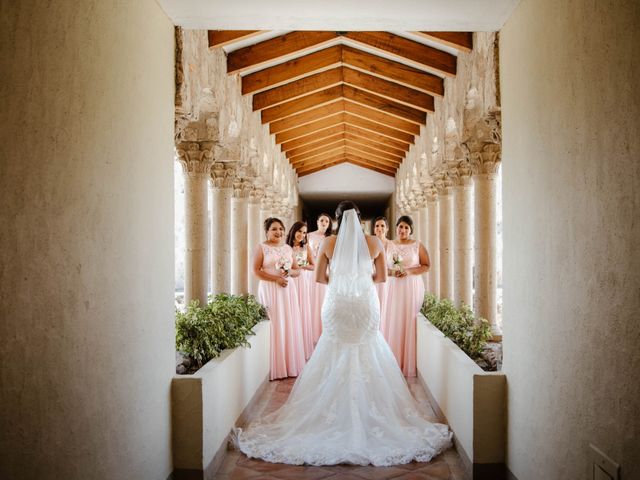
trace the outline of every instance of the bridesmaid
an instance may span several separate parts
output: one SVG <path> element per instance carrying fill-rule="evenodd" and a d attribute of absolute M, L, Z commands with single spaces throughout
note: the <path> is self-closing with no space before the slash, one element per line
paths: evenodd
<path fill-rule="evenodd" d="M 256 248 L 253 258 L 253 271 L 259 279 L 258 296 L 259 301 L 266 307 L 268 316 L 271 322 L 270 365 L 270 380 L 298 376 L 304 367 L 305 361 L 301 325 L 299 319 L 300 313 L 297 290 L 295 284 L 290 279 L 298 276 L 300 271 L 294 259 L 292 248 L 284 242 L 285 230 L 284 225 L 280 219 L 269 217 L 265 222 L 266 241 Z"/>
<path fill-rule="evenodd" d="M 387 218 L 383 216 L 379 216 L 374 219 L 374 234 L 381 242 L 383 246 L 386 259 L 386 253 L 390 242 L 387 237 L 388 230 L 389 230 Z M 380 325 L 380 329 L 383 333 L 385 330 L 385 321 L 386 319 L 385 312 L 389 282 L 379 282 L 375 284 L 380 304 L 380 316 L 381 320 Z"/>
<path fill-rule="evenodd" d="M 401 216 L 396 223 L 396 240 L 389 242 L 387 252 L 389 283 L 386 306 L 384 336 L 393 352 L 404 375 L 408 377 L 416 376 L 416 318 L 424 299 L 425 289 L 421 274 L 429 270 L 430 262 L 427 250 L 419 241 L 409 238 L 413 231 L 413 220 L 408 216 Z"/>
<path fill-rule="evenodd" d="M 311 308 L 312 314 L 313 343 L 316 344 L 322 332 L 321 313 L 322 306 L 326 289 L 326 285 L 314 281 L 312 285 L 312 304 Z M 317 220 L 317 230 L 308 234 L 308 243 L 311 249 L 314 264 L 317 263 L 317 257 L 321 243 L 324 239 L 332 234 L 332 219 L 330 215 L 326 213 L 321 213 Z"/>
<path fill-rule="evenodd" d="M 292 280 L 296 285 L 298 293 L 298 300 L 301 314 L 300 317 L 302 329 L 302 334 L 305 359 L 309 359 L 314 349 L 311 310 L 311 289 L 315 281 L 313 277 L 314 265 L 313 256 L 310 248 L 307 242 L 307 226 L 305 222 L 298 221 L 293 224 L 287 236 L 287 244 L 292 247 L 294 258 L 300 270 L 300 275 Z"/>

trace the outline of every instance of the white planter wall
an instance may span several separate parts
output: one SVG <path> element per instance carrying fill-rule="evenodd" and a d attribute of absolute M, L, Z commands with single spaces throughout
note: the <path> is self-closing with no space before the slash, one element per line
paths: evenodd
<path fill-rule="evenodd" d="M 262 321 L 254 329 L 256 335 L 248 338 L 252 348 L 238 348 L 223 352 L 221 356 L 210 361 L 195 374 L 174 377 L 172 384 L 173 453 L 174 469 L 185 470 L 210 471 L 215 456 L 222 449 L 229 434 L 236 421 L 261 387 L 268 379 L 269 368 L 270 322 Z"/>
<path fill-rule="evenodd" d="M 457 346 L 420 314 L 417 320 L 417 364 L 419 379 L 426 385 L 428 392 L 435 401 L 454 433 L 458 447 L 463 449 L 467 460 L 473 464 L 503 464 L 505 459 L 505 422 L 506 378 L 501 372 L 485 372 Z"/>

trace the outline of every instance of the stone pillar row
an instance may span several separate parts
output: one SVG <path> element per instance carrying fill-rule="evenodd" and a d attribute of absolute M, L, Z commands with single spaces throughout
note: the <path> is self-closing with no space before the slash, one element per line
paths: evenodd
<path fill-rule="evenodd" d="M 289 226 L 293 219 L 294 210 L 274 199 L 274 193 L 245 179 L 246 169 L 239 169 L 236 161 L 214 161 L 214 142 L 189 141 L 177 144 L 177 156 L 183 168 L 185 183 L 186 254 L 185 259 L 185 303 L 195 300 L 206 305 L 209 281 L 213 295 L 224 292 L 235 294 L 257 293 L 258 282 L 252 273 L 252 257 L 255 246 L 264 240 L 263 222 L 269 216 L 280 216 Z M 208 210 L 212 213 L 209 219 Z"/>
<path fill-rule="evenodd" d="M 497 324 L 497 269 L 496 246 L 497 241 L 496 202 L 500 149 L 499 144 L 485 142 L 479 152 L 471 152 L 473 162 L 465 160 L 452 161 L 445 171 L 433 172 L 434 180 L 423 187 L 427 203 L 411 213 L 419 218 L 420 229 L 418 238 L 428 247 L 431 263 L 425 284 L 429 292 L 442 298 L 448 298 L 458 305 L 466 304 L 471 307 L 476 315 L 489 321 L 495 338 L 500 338 L 501 333 Z"/>

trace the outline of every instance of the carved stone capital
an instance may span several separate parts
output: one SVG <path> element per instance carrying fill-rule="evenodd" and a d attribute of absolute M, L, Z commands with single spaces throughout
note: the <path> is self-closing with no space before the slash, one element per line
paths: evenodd
<path fill-rule="evenodd" d="M 235 179 L 235 163 L 229 163 L 215 162 L 212 168 L 211 175 L 212 183 L 214 188 L 233 188 L 233 184 Z"/>
<path fill-rule="evenodd" d="M 184 173 L 191 175 L 209 175 L 214 162 L 213 157 L 213 142 L 180 142 L 176 147 L 178 159 L 182 166 Z"/>
<path fill-rule="evenodd" d="M 482 151 L 474 153 L 471 157 L 471 165 L 473 174 L 484 174 L 497 173 L 501 162 L 501 145 L 496 143 L 489 143 L 483 146 Z"/>
<path fill-rule="evenodd" d="M 471 176 L 473 172 L 471 163 L 466 160 L 462 160 L 457 162 L 452 162 L 447 172 L 453 186 L 471 186 Z"/>
<path fill-rule="evenodd" d="M 249 192 L 249 203 L 254 204 L 261 204 L 264 197 L 264 190 L 261 186 L 253 184 Z"/>

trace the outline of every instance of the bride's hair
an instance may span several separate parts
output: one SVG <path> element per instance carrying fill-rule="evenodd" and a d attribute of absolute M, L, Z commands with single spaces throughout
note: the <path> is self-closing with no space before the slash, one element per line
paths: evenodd
<path fill-rule="evenodd" d="M 343 214 L 346 210 L 354 209 L 358 215 L 358 219 L 360 219 L 360 213 L 359 209 L 355 203 L 349 200 L 344 200 L 339 203 L 337 207 L 335 212 L 337 223 L 337 228 L 335 233 L 337 234 L 340 228 L 341 223 Z"/>

